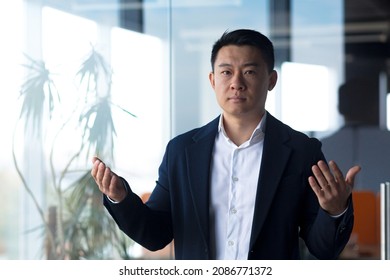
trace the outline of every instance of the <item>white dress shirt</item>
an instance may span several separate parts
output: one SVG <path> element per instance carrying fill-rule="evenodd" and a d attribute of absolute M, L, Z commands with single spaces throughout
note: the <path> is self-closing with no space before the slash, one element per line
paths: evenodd
<path fill-rule="evenodd" d="M 211 245 L 214 249 L 213 254 L 216 259 L 247 259 L 248 255 L 257 189 L 261 162 L 263 150 L 265 118 L 265 113 L 262 119 L 252 134 L 249 140 L 239 146 L 235 145 L 227 136 L 223 126 L 222 115 L 220 116 L 219 128 L 215 142 L 211 166 L 211 198 L 210 211 Z"/>

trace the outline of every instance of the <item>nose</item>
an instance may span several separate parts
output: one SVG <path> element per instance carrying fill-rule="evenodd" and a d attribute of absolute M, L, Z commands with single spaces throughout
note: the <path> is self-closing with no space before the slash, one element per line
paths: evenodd
<path fill-rule="evenodd" d="M 241 74 L 235 74 L 231 82 L 230 88 L 233 90 L 237 91 L 241 91 L 245 89 L 245 83 L 243 78 Z"/>

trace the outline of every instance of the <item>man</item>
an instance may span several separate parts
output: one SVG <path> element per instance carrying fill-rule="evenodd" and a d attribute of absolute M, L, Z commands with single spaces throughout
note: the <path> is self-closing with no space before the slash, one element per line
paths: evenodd
<path fill-rule="evenodd" d="M 334 162 L 330 162 L 330 167 L 325 163 L 320 142 L 290 128 L 277 120 L 265 110 L 266 94 L 275 87 L 278 75 L 274 69 L 274 52 L 272 43 L 261 33 L 251 30 L 237 30 L 225 33 L 213 46 L 211 57 L 212 72 L 208 75 L 222 111 L 221 115 L 206 125 L 178 136 L 169 142 L 159 170 L 158 182 L 146 205 L 133 192 L 125 180 L 119 177 L 98 158 L 94 158 L 91 174 L 104 194 L 104 204 L 122 230 L 135 241 L 150 250 L 162 249 L 174 239 L 175 259 L 299 259 L 299 235 L 303 239 L 312 254 L 319 259 L 336 259 L 348 240 L 353 226 L 353 206 L 351 200 L 351 191 L 354 179 L 360 168 L 356 166 L 350 169 L 345 178 Z"/>

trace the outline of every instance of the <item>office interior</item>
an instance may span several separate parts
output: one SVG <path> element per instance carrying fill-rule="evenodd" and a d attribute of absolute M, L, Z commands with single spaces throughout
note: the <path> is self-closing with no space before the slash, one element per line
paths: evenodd
<path fill-rule="evenodd" d="M 10 0 L 1 2 L 0 17 L 2 92 L 0 106 L 2 137 L 0 164 L 1 196 L 3 201 L 0 206 L 0 259 L 174 259 L 172 244 L 160 252 L 148 252 L 121 234 L 101 205 L 101 196 L 89 176 L 92 154 L 98 151 L 114 169 L 128 179 L 136 192 L 145 199 L 154 187 L 158 168 L 168 140 L 181 133 L 205 123 L 220 113 L 208 80 L 211 46 L 224 31 L 240 28 L 255 29 L 270 37 L 274 43 L 279 80 L 275 89 L 269 93 L 266 107 L 269 112 L 295 129 L 324 141 L 325 156 L 341 157 L 343 172 L 350 162 L 363 165 L 354 189 L 355 227 L 351 239 L 339 259 L 381 259 L 381 185 L 390 181 L 390 131 L 390 1 L 385 0 L 105 0 Z M 358 85 L 362 81 L 367 83 L 352 91 L 364 90 L 361 96 L 346 102 L 347 109 L 355 103 L 364 113 L 372 100 L 374 109 L 367 117 L 349 124 L 341 113 L 339 95 L 342 85 L 351 84 Z M 325 141 L 341 132 L 346 127 L 348 131 L 326 146 Z M 311 258 L 306 252 L 303 245 L 303 258 Z"/>

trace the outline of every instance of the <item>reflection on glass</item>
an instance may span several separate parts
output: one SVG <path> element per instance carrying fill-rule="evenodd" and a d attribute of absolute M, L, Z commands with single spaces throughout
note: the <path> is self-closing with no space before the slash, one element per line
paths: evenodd
<path fill-rule="evenodd" d="M 3 78 L 0 108 L 3 135 L 0 162 L 0 179 L 5 187 L 0 189 L 0 194 L 3 199 L 0 210 L 5 218 L 0 220 L 0 258 L 7 259 L 30 258 L 34 259 L 45 258 L 45 248 L 42 221 L 16 170 L 12 153 L 13 147 L 18 165 L 46 214 L 53 201 L 53 186 L 61 185 L 61 189 L 67 189 L 83 175 L 87 176 L 90 166 L 88 154 L 95 152 L 94 146 L 89 150 L 82 144 L 90 134 L 82 134 L 94 126 L 96 113 L 85 109 L 86 79 L 82 84 L 77 74 L 83 62 L 95 50 L 110 67 L 105 82 L 90 83 L 93 94 L 87 95 L 89 109 L 96 103 L 110 106 L 105 120 L 112 118 L 116 132 L 104 139 L 109 151 L 113 147 L 111 164 L 132 183 L 137 193 L 151 191 L 166 141 L 173 136 L 204 123 L 220 113 L 208 80 L 211 45 L 224 31 L 239 28 L 257 29 L 267 35 L 277 32 L 290 32 L 291 44 L 291 60 L 280 69 L 278 87 L 268 95 L 267 108 L 271 113 L 300 130 L 313 132 L 316 136 L 329 133 L 342 125 L 342 120 L 337 111 L 337 89 L 344 79 L 344 8 L 341 1 L 291 1 L 291 11 L 285 11 L 291 20 L 291 30 L 272 30 L 270 1 L 221 0 L 215 1 L 183 1 L 179 0 L 137 1 L 127 4 L 114 0 L 103 4 L 96 1 L 14 1 L 4 1 L 0 10 L 0 34 L 2 38 L 0 73 Z M 20 92 L 27 70 L 20 65 L 27 62 L 24 53 L 37 61 L 43 60 L 62 100 L 53 100 L 55 106 L 50 119 L 48 99 L 43 99 L 42 138 L 34 138 L 24 130 L 24 120 L 19 119 L 23 101 Z M 387 128 L 390 129 L 390 113 L 387 109 Z M 53 158 L 49 160 L 55 140 Z M 387 95 L 387 108 L 390 108 L 390 99 Z M 80 157 L 73 158 L 81 148 Z M 110 98 L 98 103 L 108 94 Z M 66 168 L 67 176 L 60 177 Z M 71 169 L 66 166 L 71 161 Z"/>

